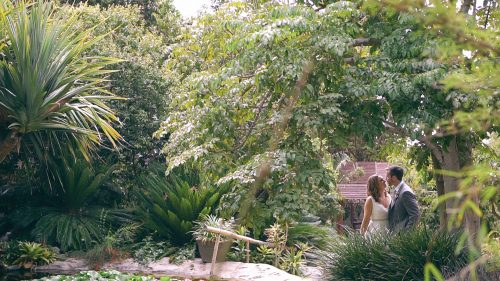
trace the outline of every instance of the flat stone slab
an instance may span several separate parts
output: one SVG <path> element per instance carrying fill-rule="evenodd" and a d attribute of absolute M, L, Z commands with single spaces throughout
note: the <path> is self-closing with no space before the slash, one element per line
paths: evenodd
<path fill-rule="evenodd" d="M 216 264 L 213 277 L 218 280 L 243 281 L 317 281 L 322 280 L 320 269 L 309 267 L 304 268 L 304 272 L 309 276 L 303 277 L 292 275 L 271 265 L 250 263 L 234 262 L 224 262 Z M 122 272 L 135 273 L 152 274 L 156 276 L 168 276 L 180 278 L 197 279 L 209 279 L 210 275 L 211 263 L 204 263 L 199 259 L 187 261 L 179 265 L 169 263 L 169 258 L 165 258 L 145 266 L 140 264 L 131 259 L 127 259 L 119 262 L 104 264 L 103 270 L 112 269 Z M 71 258 L 63 261 L 57 261 L 49 265 L 36 267 L 36 272 L 44 272 L 60 274 L 73 274 L 82 271 L 91 270 L 85 260 Z"/>

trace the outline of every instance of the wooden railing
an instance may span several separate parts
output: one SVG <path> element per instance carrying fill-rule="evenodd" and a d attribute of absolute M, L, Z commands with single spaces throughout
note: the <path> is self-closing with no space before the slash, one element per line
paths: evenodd
<path fill-rule="evenodd" d="M 210 274 L 212 277 L 214 269 L 220 241 L 220 235 L 221 235 L 246 242 L 246 250 L 245 248 L 246 256 L 246 263 L 249 263 L 250 259 L 250 244 L 263 245 L 270 247 L 274 247 L 274 245 L 270 243 L 258 240 L 245 236 L 234 233 L 230 231 L 225 230 L 208 226 L 206 228 L 209 232 L 213 233 L 218 234 L 216 240 L 213 252 Z"/>

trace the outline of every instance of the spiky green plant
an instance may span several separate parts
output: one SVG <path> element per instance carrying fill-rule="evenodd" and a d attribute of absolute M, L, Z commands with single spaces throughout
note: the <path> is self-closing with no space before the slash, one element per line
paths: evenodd
<path fill-rule="evenodd" d="M 213 186 L 192 186 L 186 181 L 173 176 L 168 179 L 163 176 L 157 175 L 142 176 L 141 181 L 144 187 L 138 192 L 139 202 L 138 215 L 147 227 L 164 237 L 169 239 L 174 245 L 183 245 L 193 240 L 192 233 L 193 223 L 199 219 L 201 215 L 208 215 L 216 208 L 221 196 L 225 191 L 225 187 L 218 188 Z"/>
<path fill-rule="evenodd" d="M 288 234 L 287 245 L 290 246 L 296 245 L 298 243 L 307 243 L 313 247 L 320 249 L 324 249 L 334 234 L 329 228 L 311 224 L 303 223 L 297 223 L 299 224 L 291 225 L 288 229 Z"/>
<path fill-rule="evenodd" d="M 89 150 L 99 144 L 106 138 L 114 146 L 121 138 L 120 134 L 112 128 L 112 123 L 118 121 L 113 112 L 104 102 L 115 97 L 103 88 L 105 80 L 104 76 L 110 72 L 106 66 L 119 60 L 115 59 L 98 57 L 85 57 L 84 51 L 101 38 L 91 38 L 89 30 L 83 31 L 74 28 L 77 16 L 67 19 L 61 16 L 51 1 L 40 1 L 29 5 L 24 1 L 17 1 L 14 5 L 11 0 L 4 0 L 0 12 L 0 45 L 2 52 L 0 59 L 0 162 L 14 150 L 23 147 L 31 148 L 38 157 L 45 159 L 48 151 L 58 151 L 64 141 L 74 142 L 87 159 Z"/>
<path fill-rule="evenodd" d="M 19 242 L 18 247 L 18 255 L 14 263 L 26 269 L 29 269 L 36 265 L 50 264 L 56 260 L 56 254 L 49 249 L 38 243 L 30 242 Z"/>
<path fill-rule="evenodd" d="M 221 236 L 220 234 L 216 234 L 208 231 L 206 227 L 212 227 L 224 230 L 234 232 L 234 226 L 232 222 L 225 220 L 214 215 L 208 215 L 202 214 L 200 220 L 194 222 L 194 226 L 192 232 L 194 238 L 203 242 L 211 241 L 215 241 L 217 237 Z M 220 237 L 224 240 L 224 236 Z"/>
<path fill-rule="evenodd" d="M 353 233 L 341 240 L 330 244 L 327 250 L 323 253 L 323 257 L 327 262 L 327 267 L 331 276 L 328 280 L 423 280 L 424 274 L 424 265 L 428 262 L 432 262 L 446 276 L 451 276 L 467 264 L 467 257 L 464 249 L 459 254 L 455 253 L 456 246 L 459 242 L 460 233 L 451 234 L 444 231 L 433 231 L 422 228 L 417 229 L 396 235 L 374 235 L 367 239 L 358 234 Z"/>

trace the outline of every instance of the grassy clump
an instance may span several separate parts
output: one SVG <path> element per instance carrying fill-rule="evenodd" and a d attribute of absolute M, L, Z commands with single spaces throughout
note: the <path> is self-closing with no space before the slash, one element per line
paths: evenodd
<path fill-rule="evenodd" d="M 452 234 L 444 231 L 432 231 L 422 228 L 417 229 L 396 235 L 376 235 L 366 239 L 361 235 L 353 233 L 341 240 L 331 244 L 323 256 L 329 272 L 329 280 L 423 280 L 425 262 L 431 262 L 446 276 L 450 276 L 467 264 L 466 249 L 454 252 L 459 241 L 459 233 Z"/>

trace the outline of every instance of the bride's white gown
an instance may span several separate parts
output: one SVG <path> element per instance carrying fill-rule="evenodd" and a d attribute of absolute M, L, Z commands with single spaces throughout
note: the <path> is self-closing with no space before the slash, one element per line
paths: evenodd
<path fill-rule="evenodd" d="M 388 207 L 386 209 L 382 203 L 376 202 L 370 195 L 366 200 L 372 200 L 372 205 L 373 207 L 371 215 L 369 224 L 367 228 L 366 235 L 369 235 L 373 233 L 380 232 L 388 232 Z M 392 200 L 390 196 L 388 196 L 389 202 L 388 206 L 389 206 Z"/>

